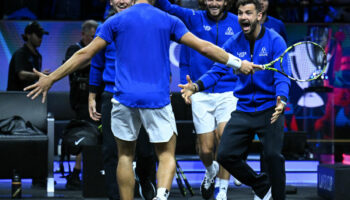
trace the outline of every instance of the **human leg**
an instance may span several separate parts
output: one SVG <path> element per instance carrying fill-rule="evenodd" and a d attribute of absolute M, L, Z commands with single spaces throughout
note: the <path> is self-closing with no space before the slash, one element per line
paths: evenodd
<path fill-rule="evenodd" d="M 112 99 L 113 106 L 111 114 L 111 128 L 115 137 L 116 137 L 118 152 L 118 159 L 119 157 L 117 168 L 117 178 L 119 189 L 121 199 L 126 200 L 133 199 L 134 193 L 134 184 L 135 186 L 134 174 L 132 166 L 135 151 L 136 141 L 141 126 L 141 122 L 138 108 L 133 108 L 127 107 L 122 104 L 116 100 Z"/>
<path fill-rule="evenodd" d="M 120 195 L 121 199 L 126 200 L 133 200 L 134 198 L 134 187 L 135 183 L 134 174 L 132 167 L 134 156 L 136 144 L 136 141 L 127 141 L 121 140 L 117 138 L 116 141 L 117 141 L 118 151 L 118 157 L 119 157 L 117 169 L 117 177 Z"/>
<path fill-rule="evenodd" d="M 236 108 L 237 103 L 238 99 L 234 96 L 232 92 L 223 92 L 225 93 L 220 93 L 212 94 L 215 102 L 216 104 L 216 108 L 214 114 L 215 118 L 217 122 L 217 127 L 215 131 L 216 145 L 216 153 L 225 127 L 231 116 L 231 114 Z M 222 166 L 220 166 L 220 170 L 216 180 L 220 181 L 219 188 L 216 199 L 219 200 L 226 200 L 227 198 L 226 196 L 228 188 L 230 176 L 229 172 L 225 170 Z M 235 184 L 241 184 L 236 178 L 235 180 Z"/>
<path fill-rule="evenodd" d="M 142 123 L 146 130 L 149 136 L 150 142 L 154 143 L 156 153 L 158 157 L 159 163 L 157 174 L 157 198 L 163 200 L 168 198 L 172 182 L 175 172 L 176 164 L 175 160 L 175 156 L 176 138 L 177 132 L 174 115 L 170 103 L 166 106 L 161 108 L 153 109 L 139 109 Z"/>
<path fill-rule="evenodd" d="M 273 199 L 278 200 L 285 200 L 285 187 L 286 183 L 285 166 L 285 161 L 283 155 L 281 154 L 283 145 L 284 131 L 283 133 L 284 123 L 284 115 L 280 116 L 275 123 L 271 124 L 269 119 L 270 119 L 275 109 L 270 109 L 258 118 L 262 119 L 260 120 L 266 119 L 265 126 L 259 130 L 257 130 L 259 135 L 260 141 L 262 142 L 263 146 L 264 161 L 266 164 L 266 168 L 267 172 L 272 188 L 272 195 Z"/>
<path fill-rule="evenodd" d="M 209 199 L 213 195 L 214 191 L 215 178 L 218 172 L 218 165 L 214 160 L 214 148 L 215 138 L 214 131 L 216 127 L 216 123 L 214 114 L 216 105 L 215 100 L 211 94 L 203 93 L 197 93 L 191 97 L 192 101 L 192 110 L 193 120 L 197 135 L 198 149 L 198 153 L 206 169 L 205 175 L 200 188 L 202 195 L 203 199 Z"/>
<path fill-rule="evenodd" d="M 149 142 L 149 138 L 147 133 L 143 127 L 141 128 L 137 142 L 136 149 L 136 163 L 135 174 L 136 174 L 139 186 L 139 192 L 141 197 L 145 200 L 152 200 L 156 193 L 156 157 L 153 145 Z"/>
<path fill-rule="evenodd" d="M 227 198 L 227 192 L 229 184 L 230 174 L 227 170 L 225 170 L 220 164 L 219 172 L 216 179 L 219 183 L 217 187 L 219 187 L 214 189 L 217 190 L 216 196 L 215 194 L 214 197 L 216 200 L 226 200 Z M 218 147 L 223 131 L 226 124 L 226 122 L 221 122 L 223 123 L 219 123 L 217 128 L 215 132 L 217 144 L 216 150 Z M 217 151 L 216 152 L 217 154 Z"/>
<path fill-rule="evenodd" d="M 244 156 L 252 139 L 254 131 L 254 125 L 251 123 L 254 123 L 254 117 L 250 113 L 246 113 L 239 111 L 234 111 L 231 115 L 230 119 L 226 125 L 219 145 L 217 159 L 220 164 L 232 175 L 236 178 L 243 183 L 252 187 L 255 192 L 259 197 L 263 197 L 268 191 L 270 186 L 266 175 L 262 174 L 258 175 L 244 160 Z"/>
<path fill-rule="evenodd" d="M 102 125 L 102 149 L 103 161 L 105 173 L 106 190 L 109 200 L 120 200 L 118 186 L 117 182 L 116 171 L 118 160 L 118 153 L 115 139 L 111 129 L 111 115 L 112 105 L 111 100 L 113 97 L 113 93 L 103 92 L 102 97 L 102 104 L 101 108 L 102 120 L 101 119 Z"/>

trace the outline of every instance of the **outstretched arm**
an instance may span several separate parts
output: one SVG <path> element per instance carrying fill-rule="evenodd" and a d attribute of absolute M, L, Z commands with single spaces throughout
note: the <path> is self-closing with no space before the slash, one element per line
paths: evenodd
<path fill-rule="evenodd" d="M 246 74 L 254 73 L 254 68 L 262 70 L 262 68 L 260 65 L 256 65 L 251 62 L 246 61 L 242 61 L 238 58 L 226 52 L 226 51 L 219 47 L 207 41 L 201 39 L 197 37 L 190 32 L 188 32 L 182 36 L 180 40 L 181 43 L 186 45 L 194 49 L 203 55 L 216 62 L 218 62 L 226 65 L 227 66 Z"/>
<path fill-rule="evenodd" d="M 42 102 L 45 102 L 46 96 L 49 89 L 51 88 L 52 84 L 66 76 L 71 73 L 77 70 L 81 67 L 85 67 L 89 63 L 91 59 L 97 52 L 101 50 L 107 46 L 107 42 L 97 36 L 89 45 L 76 52 L 73 56 L 57 69 L 49 75 L 44 74 L 35 70 L 34 71 L 39 77 L 39 81 L 34 84 L 24 88 L 25 91 L 32 90 L 28 93 L 27 97 L 31 97 L 31 99 L 35 99 L 39 95 L 43 93 Z"/>

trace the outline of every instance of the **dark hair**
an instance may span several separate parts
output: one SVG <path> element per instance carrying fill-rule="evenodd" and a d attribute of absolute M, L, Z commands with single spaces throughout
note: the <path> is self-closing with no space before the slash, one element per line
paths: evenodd
<path fill-rule="evenodd" d="M 97 29 L 98 25 L 98 24 L 99 23 L 94 20 L 89 20 L 85 21 L 82 25 L 82 31 L 84 32 L 88 31 L 93 28 L 96 29 Z"/>
<path fill-rule="evenodd" d="M 238 7 L 240 6 L 244 6 L 248 4 L 254 4 L 257 11 L 260 12 L 262 11 L 261 5 L 259 1 L 260 0 L 237 0 L 236 5 L 236 9 L 240 8 Z"/>

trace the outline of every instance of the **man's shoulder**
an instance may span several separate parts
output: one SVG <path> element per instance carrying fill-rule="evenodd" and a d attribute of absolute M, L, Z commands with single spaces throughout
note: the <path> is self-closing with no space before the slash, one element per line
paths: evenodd
<path fill-rule="evenodd" d="M 238 16 L 230 12 L 228 12 L 227 15 L 227 17 L 235 19 L 238 19 Z"/>
<path fill-rule="evenodd" d="M 268 16 L 268 20 L 269 20 L 273 23 L 280 25 L 280 26 L 283 25 L 283 22 L 280 20 L 271 16 Z"/>
<path fill-rule="evenodd" d="M 30 54 L 30 50 L 24 46 L 22 46 L 13 53 L 13 57 L 20 57 L 25 56 Z"/>

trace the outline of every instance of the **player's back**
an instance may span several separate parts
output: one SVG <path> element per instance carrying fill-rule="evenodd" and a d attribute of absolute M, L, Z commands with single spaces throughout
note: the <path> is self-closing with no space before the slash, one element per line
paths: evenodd
<path fill-rule="evenodd" d="M 100 37 L 108 42 L 116 41 L 116 62 L 118 67 L 116 69 L 116 97 L 120 96 L 120 101 L 123 101 L 121 96 L 127 96 L 127 99 L 133 98 L 133 104 L 129 100 L 121 103 L 127 104 L 132 107 L 149 107 L 148 102 L 153 101 L 153 107 L 161 107 L 169 104 L 169 84 L 170 70 L 169 53 L 170 39 L 179 40 L 187 31 L 186 27 L 179 19 L 164 12 L 156 8 L 149 4 L 139 3 L 107 20 L 99 33 Z"/>

